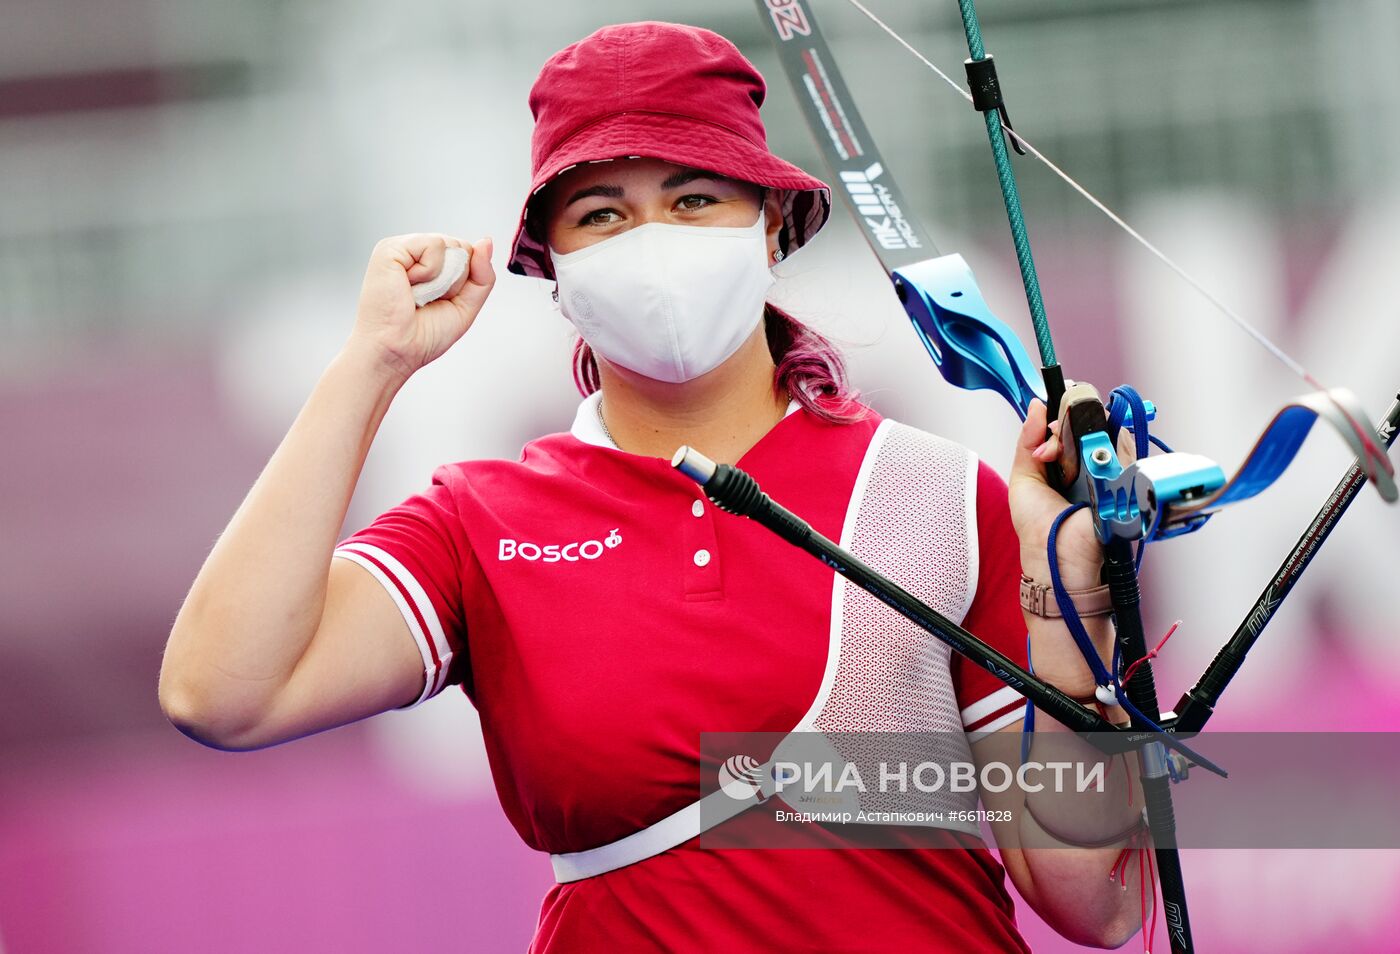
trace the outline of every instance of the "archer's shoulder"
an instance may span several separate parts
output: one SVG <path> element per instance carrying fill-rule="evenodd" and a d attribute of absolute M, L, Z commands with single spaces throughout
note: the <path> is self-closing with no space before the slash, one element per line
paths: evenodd
<path fill-rule="evenodd" d="M 1007 481 L 995 468 L 966 445 L 927 429 L 888 417 L 882 417 L 873 438 L 883 453 L 904 456 L 921 461 L 929 477 L 966 485 L 974 495 L 979 507 L 986 505 L 1005 507 L 1008 494 Z"/>
<path fill-rule="evenodd" d="M 587 448 L 568 432 L 555 432 L 531 439 L 523 445 L 517 457 L 482 457 L 449 462 L 438 465 L 432 473 L 432 481 L 459 492 L 491 486 L 511 485 L 521 487 L 537 481 L 557 481 L 562 478 L 574 476 L 570 461 Z"/>
<path fill-rule="evenodd" d="M 941 460 L 961 470 L 977 466 L 980 462 L 978 455 L 966 445 L 931 430 L 890 417 L 880 417 L 873 437 L 882 446 L 889 445 L 911 455 L 926 458 Z"/>

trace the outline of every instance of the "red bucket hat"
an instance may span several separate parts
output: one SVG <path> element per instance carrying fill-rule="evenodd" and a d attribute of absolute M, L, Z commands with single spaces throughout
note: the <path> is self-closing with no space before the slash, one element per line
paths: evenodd
<path fill-rule="evenodd" d="M 823 226 L 830 214 L 830 191 L 826 184 L 769 152 L 759 110 L 767 90 L 761 75 L 730 41 L 707 29 L 662 22 L 639 22 L 605 27 L 553 55 L 543 66 L 528 99 L 536 123 L 532 138 L 532 186 L 512 246 L 507 268 L 516 274 L 553 278 L 543 237 L 527 226 L 531 200 L 558 174 L 580 163 L 646 156 L 710 171 L 778 191 L 784 224 L 778 241 L 785 254 L 803 245 Z"/>

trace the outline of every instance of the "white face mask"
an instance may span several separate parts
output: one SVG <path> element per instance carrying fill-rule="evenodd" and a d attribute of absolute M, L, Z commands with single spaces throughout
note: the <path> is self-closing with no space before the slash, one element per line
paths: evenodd
<path fill-rule="evenodd" d="M 717 227 L 646 223 L 567 255 L 550 250 L 558 287 L 559 308 L 594 350 L 609 361 L 651 378 L 679 384 L 712 370 L 736 352 L 762 318 L 765 297 L 775 279 L 767 266 L 765 217 L 761 208 L 756 223 L 748 227 Z"/>

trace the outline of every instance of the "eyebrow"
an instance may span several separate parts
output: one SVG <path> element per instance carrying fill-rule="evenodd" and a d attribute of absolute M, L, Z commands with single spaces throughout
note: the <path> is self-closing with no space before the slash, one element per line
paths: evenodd
<path fill-rule="evenodd" d="M 672 189 L 699 179 L 708 179 L 716 181 L 728 181 L 729 177 L 699 169 L 687 168 L 678 171 L 665 179 L 660 185 L 663 190 Z"/>
<path fill-rule="evenodd" d="M 707 179 L 719 182 L 724 181 L 732 181 L 730 177 L 694 168 L 687 168 L 675 172 L 662 181 L 660 186 L 662 190 L 670 190 L 700 179 Z M 582 199 L 595 196 L 618 199 L 624 197 L 624 188 L 614 184 L 598 184 L 576 190 L 564 203 L 564 209 Z"/>
<path fill-rule="evenodd" d="M 594 196 L 600 196 L 610 198 L 622 198 L 624 194 L 623 188 L 617 185 L 599 184 L 580 189 L 572 194 L 564 204 L 565 208 L 579 200 Z"/>

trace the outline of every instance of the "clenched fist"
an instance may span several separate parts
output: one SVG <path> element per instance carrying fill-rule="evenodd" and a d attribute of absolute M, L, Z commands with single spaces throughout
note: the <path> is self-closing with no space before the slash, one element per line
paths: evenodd
<path fill-rule="evenodd" d="M 432 233 L 419 233 L 385 238 L 374 246 L 365 274 L 349 344 L 367 353 L 405 379 L 444 353 L 465 333 L 476 317 L 496 280 L 490 257 L 494 246 L 488 236 L 472 246 L 450 236 Z M 442 297 L 419 308 L 415 305 L 412 286 L 433 280 L 441 272 L 447 247 L 462 248 L 468 255 L 468 265 L 460 278 L 449 287 Z"/>

